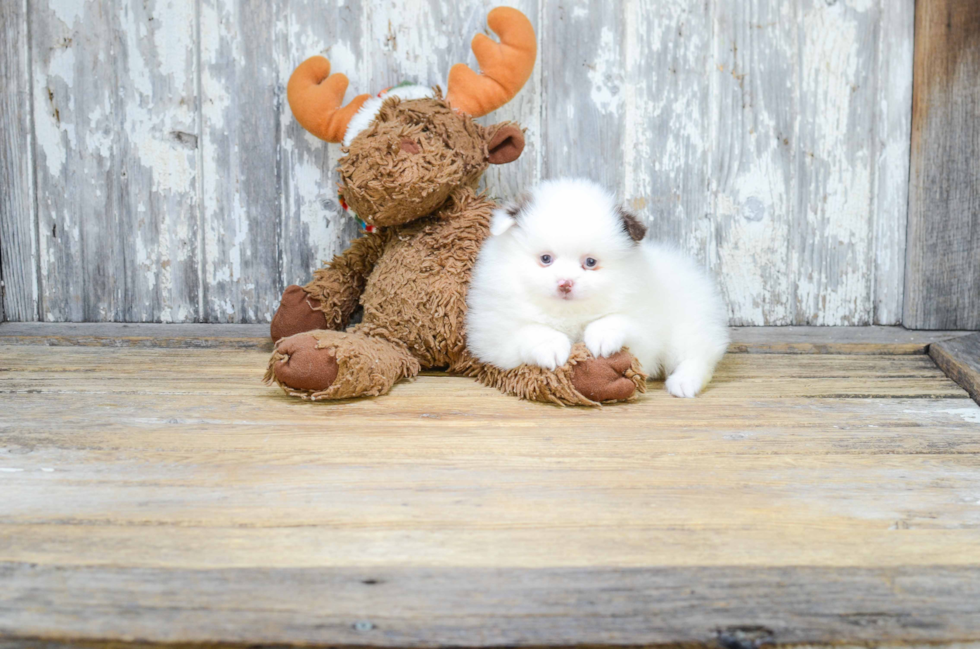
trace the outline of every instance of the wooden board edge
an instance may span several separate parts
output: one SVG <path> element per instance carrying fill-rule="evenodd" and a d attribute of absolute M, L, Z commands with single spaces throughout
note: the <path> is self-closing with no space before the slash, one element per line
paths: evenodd
<path fill-rule="evenodd" d="M 729 344 L 728 353 L 733 354 L 779 354 L 802 355 L 918 355 L 927 353 L 929 342 L 891 343 L 878 343 L 835 341 L 784 341 L 776 339 L 771 342 L 759 342 L 733 341 Z"/>
<path fill-rule="evenodd" d="M 203 348 L 272 350 L 272 343 L 269 337 L 268 325 L 210 324 L 104 323 L 31 323 L 9 322 L 0 324 L 0 345 L 26 345 L 139 348 Z"/>
<path fill-rule="evenodd" d="M 773 649 L 777 647 L 785 649 L 868 649 L 868 644 L 815 643 L 799 644 L 756 644 L 753 635 L 759 633 L 759 629 L 749 628 L 747 633 L 738 629 L 735 634 L 721 634 L 717 642 L 708 644 L 682 643 L 652 644 L 592 644 L 540 645 L 531 649 Z M 40 638 L 0 638 L 0 649 L 289 649 L 298 645 L 262 645 L 219 643 L 194 644 L 182 643 L 151 643 L 136 641 L 59 640 Z M 874 649 L 980 649 L 980 641 L 967 640 L 936 643 L 900 642 L 873 643 Z M 301 645 L 302 649 L 372 649 L 370 645 L 315 645 Z M 463 644 L 450 649 L 471 649 Z M 403 649 L 420 649 L 407 646 Z"/>
<path fill-rule="evenodd" d="M 980 642 L 980 566 L 832 567 L 769 567 L 521 568 L 409 567 L 168 569 L 0 563 L 6 583 L 0 609 L 0 649 L 70 646 L 129 647 L 235 647 L 258 646 L 353 647 L 393 649 L 400 647 L 544 648 L 549 647 L 693 647 L 736 649 L 801 645 L 945 645 Z"/>
<path fill-rule="evenodd" d="M 139 337 L 111 338 L 84 336 L 71 337 L 49 336 L 0 336 L 0 345 L 23 345 L 128 348 L 161 349 L 239 349 L 272 352 L 273 344 L 269 338 L 199 337 Z"/>
<path fill-rule="evenodd" d="M 766 327 L 736 327 L 731 329 L 732 341 L 729 347 L 731 353 L 881 355 L 905 355 L 926 354 L 930 344 L 969 335 L 974 332 L 966 331 L 923 331 L 909 330 L 899 326 L 875 326 L 849 327 L 801 326 Z"/>
<path fill-rule="evenodd" d="M 0 55 L 3 61 L 0 78 L 4 93 L 0 98 L 0 283 L 0 322 L 7 320 L 37 321 L 38 317 L 39 268 L 37 261 L 38 222 L 37 217 L 35 138 L 29 14 L 29 4 L 23 0 L 8 0 L 0 4 Z"/>
<path fill-rule="evenodd" d="M 915 6 L 912 113 L 910 140 L 910 172 L 905 272 L 903 323 L 916 327 L 980 327 L 980 231 L 975 226 L 975 206 L 980 194 L 980 174 L 975 163 L 975 142 L 980 130 L 978 126 L 980 90 L 976 83 L 980 37 L 980 3 L 964 0 L 919 0 Z"/>
<path fill-rule="evenodd" d="M 980 333 L 975 333 L 971 335 L 929 345 L 929 355 L 946 375 L 968 392 L 973 399 L 980 405 Z"/>
<path fill-rule="evenodd" d="M 0 324 L 0 345 L 84 346 L 162 348 L 224 348 L 272 351 L 267 324 L 167 324 L 145 323 L 37 323 L 9 322 Z M 735 327 L 731 329 L 730 353 L 777 354 L 910 355 L 927 353 L 931 344 L 954 339 L 972 334 L 966 331 L 911 331 L 894 326 L 844 327 L 794 327 Z"/>

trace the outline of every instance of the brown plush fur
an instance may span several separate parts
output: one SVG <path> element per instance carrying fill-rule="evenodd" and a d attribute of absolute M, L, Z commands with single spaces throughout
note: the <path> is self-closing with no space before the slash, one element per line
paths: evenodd
<path fill-rule="evenodd" d="M 355 138 L 340 164 L 344 198 L 362 219 L 380 229 L 357 240 L 302 288 L 310 300 L 284 300 L 272 329 L 282 336 L 269 364 L 266 380 L 280 385 L 290 395 L 313 399 L 337 399 L 385 394 L 398 379 L 415 376 L 421 369 L 444 368 L 524 398 L 566 405 L 596 405 L 601 401 L 630 399 L 645 388 L 645 377 L 628 351 L 608 359 L 594 359 L 582 345 L 577 345 L 565 366 L 552 371 L 526 365 L 507 372 L 481 363 L 467 353 L 465 333 L 466 297 L 472 269 L 482 242 L 488 235 L 493 203 L 474 190 L 492 155 L 488 145 L 501 128 L 515 128 L 508 124 L 485 128 L 453 110 L 440 98 L 403 101 L 393 98 L 384 103 L 379 120 Z M 307 323 L 310 310 L 322 311 L 329 330 L 303 332 L 289 330 L 288 322 Z M 342 333 L 357 305 L 363 307 L 363 320 Z"/>

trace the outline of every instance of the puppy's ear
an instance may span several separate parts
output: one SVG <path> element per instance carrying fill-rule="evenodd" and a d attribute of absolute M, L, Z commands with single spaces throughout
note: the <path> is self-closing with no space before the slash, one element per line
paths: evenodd
<path fill-rule="evenodd" d="M 508 204 L 502 208 L 495 211 L 493 214 L 490 226 L 490 231 L 492 236 L 500 236 L 517 224 L 517 218 L 530 202 L 530 196 L 526 194 L 522 194 L 517 201 Z"/>
<path fill-rule="evenodd" d="M 504 209 L 497 209 L 493 214 L 490 225 L 490 232 L 492 236 L 500 236 L 509 230 L 512 226 L 516 225 L 516 218 L 512 216 L 508 210 Z"/>
<path fill-rule="evenodd" d="M 622 224 L 623 229 L 633 241 L 638 243 L 643 240 L 647 232 L 647 229 L 636 215 L 631 212 L 621 205 L 617 207 L 617 212 Z"/>

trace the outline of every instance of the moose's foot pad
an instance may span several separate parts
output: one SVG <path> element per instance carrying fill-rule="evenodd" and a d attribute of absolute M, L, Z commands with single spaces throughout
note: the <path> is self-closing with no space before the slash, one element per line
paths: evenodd
<path fill-rule="evenodd" d="M 282 340 L 277 346 L 271 368 L 277 383 L 290 389 L 311 392 L 322 392 L 328 390 L 336 379 L 339 368 L 336 356 L 333 349 L 318 346 L 320 342 L 316 336 L 303 333 Z"/>
<path fill-rule="evenodd" d="M 269 362 L 265 381 L 276 383 L 290 395 L 314 400 L 327 399 L 333 400 L 386 394 L 399 379 L 417 375 L 420 370 L 419 363 L 404 347 L 393 342 L 354 331 L 313 330 L 280 340 Z"/>

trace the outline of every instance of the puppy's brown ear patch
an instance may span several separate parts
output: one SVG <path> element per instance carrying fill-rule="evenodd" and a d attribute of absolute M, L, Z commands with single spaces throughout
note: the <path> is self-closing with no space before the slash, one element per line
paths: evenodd
<path fill-rule="evenodd" d="M 636 215 L 620 206 L 616 208 L 621 220 L 624 230 L 634 242 L 639 242 L 643 240 L 647 232 L 647 229 Z"/>
<path fill-rule="evenodd" d="M 506 206 L 506 210 L 509 216 L 516 219 L 516 217 L 530 205 L 531 201 L 531 194 L 527 192 L 523 192 L 516 198 L 517 199 Z"/>
<path fill-rule="evenodd" d="M 517 224 L 517 220 L 520 214 L 530 205 L 531 197 L 529 193 L 522 193 L 516 200 L 506 205 L 496 212 L 491 221 L 490 231 L 493 236 L 499 236 Z"/>

